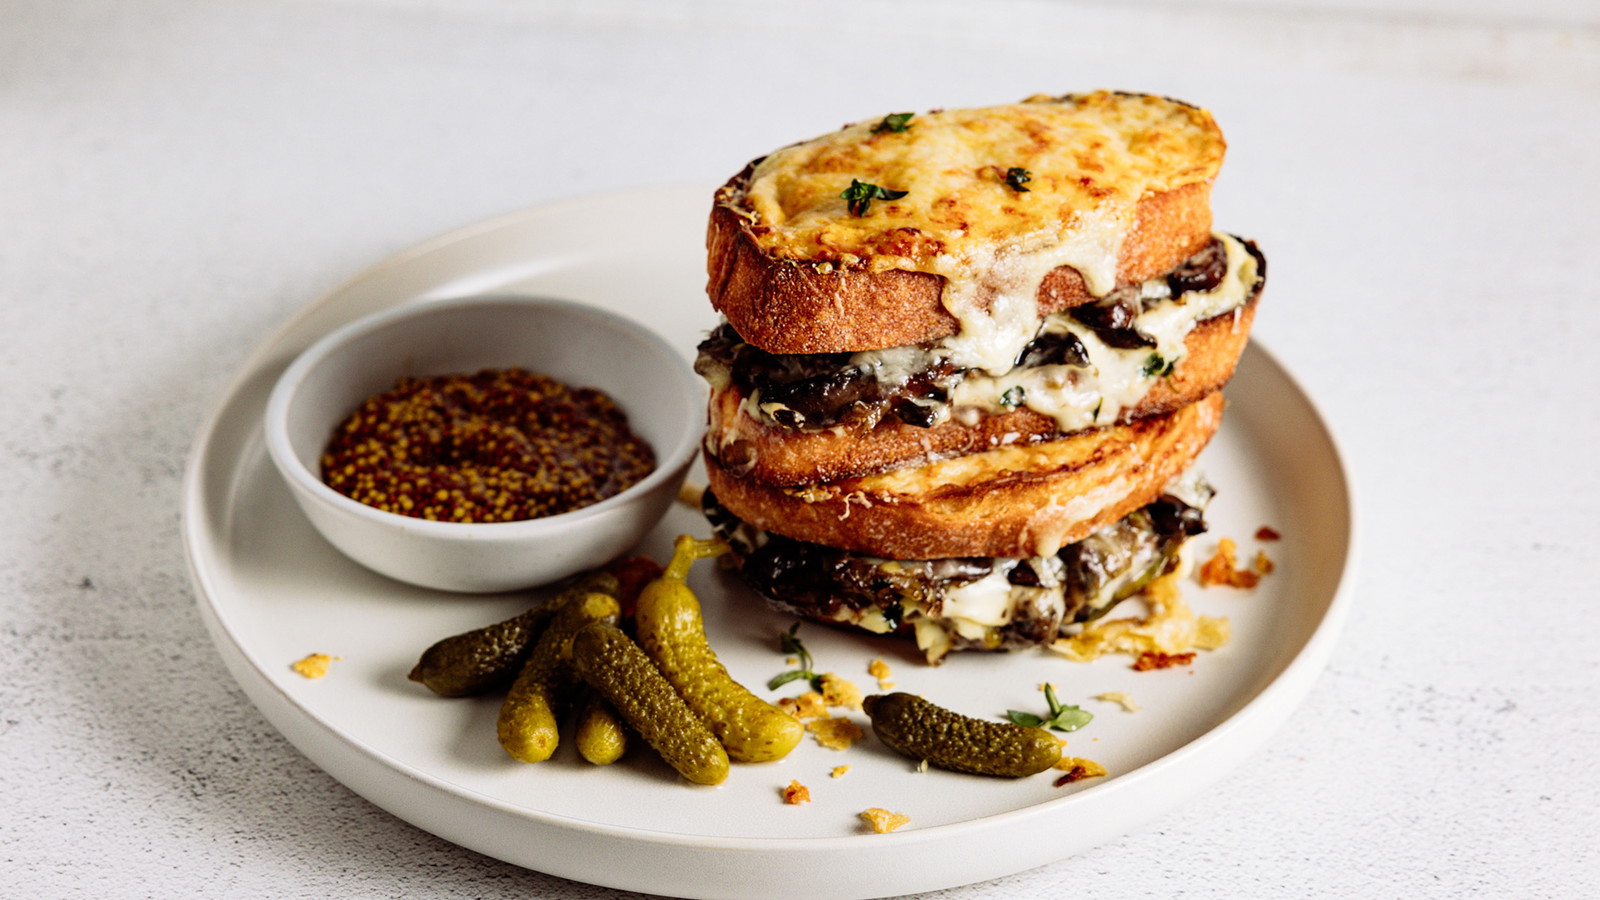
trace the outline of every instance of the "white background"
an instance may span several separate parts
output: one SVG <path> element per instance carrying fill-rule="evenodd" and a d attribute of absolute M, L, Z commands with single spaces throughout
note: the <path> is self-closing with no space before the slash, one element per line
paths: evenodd
<path fill-rule="evenodd" d="M 1257 755 L 1194 803 L 1088 855 L 937 897 L 1204 897 L 1585 896 L 1600 891 L 1599 771 L 1600 481 L 1600 341 L 1600 10 L 1570 2 L 1091 3 L 864 0 L 786 4 L 345 0 L 0 1 L 0 511 L 0 896 L 611 896 L 459 849 L 383 813 L 317 770 L 272 730 L 229 679 L 198 620 L 178 538 L 179 485 L 191 438 L 232 371 L 281 320 L 368 265 L 436 233 L 540 202 L 621 188 L 720 181 L 769 148 L 883 112 L 993 103 L 1101 86 L 1172 94 L 1212 108 L 1230 138 L 1230 157 L 1214 194 L 1218 225 L 1260 240 L 1273 275 L 1255 331 L 1319 402 L 1347 453 L 1358 491 L 1361 549 L 1354 614 L 1331 664 L 1300 713 Z"/>

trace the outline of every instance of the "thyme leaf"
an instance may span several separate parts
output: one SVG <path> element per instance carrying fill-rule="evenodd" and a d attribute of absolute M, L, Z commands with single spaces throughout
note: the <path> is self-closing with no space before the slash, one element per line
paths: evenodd
<path fill-rule="evenodd" d="M 1045 698 L 1049 708 L 1049 716 L 1044 716 L 1017 710 L 1008 710 L 1008 718 L 1015 724 L 1033 727 L 1045 727 L 1064 732 L 1076 731 L 1089 723 L 1093 718 L 1093 714 L 1075 705 L 1063 705 L 1056 696 L 1052 685 L 1047 683 L 1044 687 Z"/>
<path fill-rule="evenodd" d="M 885 132 L 904 133 L 911 127 L 909 123 L 915 114 L 910 112 L 896 113 L 886 115 L 881 121 L 872 127 L 871 132 L 876 134 Z"/>
<path fill-rule="evenodd" d="M 847 207 L 852 215 L 859 216 L 865 215 L 874 199 L 892 201 L 906 196 L 909 191 L 888 189 L 853 178 L 850 186 L 838 196 L 847 201 Z"/>
<path fill-rule="evenodd" d="M 1176 365 L 1176 361 L 1168 361 L 1158 354 L 1152 352 L 1145 362 L 1141 370 L 1143 375 L 1147 377 L 1166 377 L 1171 375 Z"/>

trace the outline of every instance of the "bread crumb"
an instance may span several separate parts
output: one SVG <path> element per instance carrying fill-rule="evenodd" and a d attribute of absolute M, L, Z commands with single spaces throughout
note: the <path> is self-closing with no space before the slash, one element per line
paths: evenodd
<path fill-rule="evenodd" d="M 1054 768 L 1065 771 L 1065 774 L 1056 779 L 1054 785 L 1058 787 L 1093 777 L 1101 777 L 1108 774 L 1107 770 L 1100 764 L 1091 760 L 1080 758 L 1063 756 L 1058 762 L 1054 764 Z"/>
<path fill-rule="evenodd" d="M 879 689 L 887 691 L 894 688 L 895 682 L 890 680 L 892 673 L 889 665 L 881 658 L 874 658 L 868 666 L 868 674 L 876 679 Z"/>
<path fill-rule="evenodd" d="M 1119 704 L 1125 712 L 1138 712 L 1141 708 L 1130 695 L 1124 692 L 1104 692 L 1095 696 L 1095 699 Z"/>
<path fill-rule="evenodd" d="M 290 665 L 293 671 L 308 679 L 320 679 L 328 674 L 331 663 L 342 658 L 320 653 L 312 653 Z"/>
<path fill-rule="evenodd" d="M 860 813 L 860 817 L 877 833 L 889 833 L 910 822 L 910 817 L 901 813 L 894 813 L 882 808 L 870 808 Z"/>
<path fill-rule="evenodd" d="M 856 741 L 864 737 L 864 733 L 860 726 L 844 717 L 824 717 L 813 719 L 806 723 L 807 730 L 811 731 L 820 745 L 828 749 L 841 750 L 847 749 Z"/>
<path fill-rule="evenodd" d="M 843 777 L 851 768 L 849 765 L 840 765 L 833 767 L 830 771 L 830 777 L 835 779 Z"/>
<path fill-rule="evenodd" d="M 1196 653 L 1192 652 L 1169 654 L 1156 651 L 1147 651 L 1139 655 L 1134 663 L 1133 668 L 1138 671 L 1151 671 L 1189 665 L 1195 660 Z"/>
<path fill-rule="evenodd" d="M 811 802 L 810 790 L 796 780 L 792 780 L 782 791 L 783 803 L 790 805 L 797 805 Z"/>
<path fill-rule="evenodd" d="M 1197 574 L 1200 584 L 1207 587 L 1220 585 L 1248 589 L 1257 586 L 1261 574 L 1255 571 L 1238 569 L 1236 557 L 1237 546 L 1232 538 L 1224 537 L 1219 540 L 1217 552 L 1200 567 Z"/>
<path fill-rule="evenodd" d="M 828 707 L 841 707 L 858 710 L 862 708 L 863 696 L 855 684 L 833 673 L 826 673 L 821 676 L 821 681 L 823 700 Z"/>

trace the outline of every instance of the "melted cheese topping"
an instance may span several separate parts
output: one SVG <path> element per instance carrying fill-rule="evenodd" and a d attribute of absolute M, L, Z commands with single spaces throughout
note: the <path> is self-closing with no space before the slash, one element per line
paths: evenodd
<path fill-rule="evenodd" d="M 1140 197 L 1215 178 L 1226 144 L 1206 111 L 1159 97 L 1101 92 L 1062 98 L 1039 97 L 1007 106 L 930 112 L 913 117 L 906 132 L 874 131 L 877 121 L 865 121 L 768 155 L 753 170 L 742 201 L 751 219 L 751 237 L 771 257 L 861 267 L 876 273 L 896 268 L 944 276 L 943 304 L 962 324 L 949 348 L 957 363 L 1003 373 L 1010 365 L 1018 335 L 1031 334 L 1037 321 L 1037 290 L 1047 272 L 1065 264 L 1081 273 L 1091 293 L 1102 296 L 1114 286 L 1121 247 Z M 841 195 L 856 180 L 907 194 L 899 199 L 873 201 L 863 215 L 853 215 Z M 1006 181 L 1010 169 L 1027 170 L 1026 191 L 1017 190 Z"/>
<path fill-rule="evenodd" d="M 852 480 L 853 489 L 879 496 L 899 494 L 916 495 L 924 493 L 936 486 L 952 485 L 969 486 L 1002 478 L 1010 472 L 1052 472 L 1065 469 L 1089 459 L 1098 448 L 1107 443 L 1099 432 L 1082 432 L 1051 441 L 1030 444 L 1006 445 L 956 457 L 936 460 L 920 466 L 909 466 L 863 476 Z M 1106 446 L 1107 453 L 1116 453 L 1123 449 L 1119 446 Z"/>

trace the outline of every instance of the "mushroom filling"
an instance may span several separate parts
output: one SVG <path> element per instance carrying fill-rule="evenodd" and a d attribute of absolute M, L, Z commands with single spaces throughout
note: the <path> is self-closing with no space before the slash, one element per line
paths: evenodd
<path fill-rule="evenodd" d="M 848 625 L 883 634 L 910 632 L 930 662 L 938 662 L 952 649 L 1002 650 L 1038 646 L 1064 636 L 1068 627 L 1094 620 L 1176 565 L 1178 550 L 1186 540 L 1207 530 L 1202 511 L 1214 491 L 1201 478 L 1191 477 L 1173 483 L 1159 499 L 1050 556 L 1021 558 L 961 558 L 905 561 L 876 558 L 781 536 L 749 525 L 725 509 L 708 490 L 702 507 L 715 532 L 730 543 L 745 580 L 777 609 L 812 619 Z"/>
<path fill-rule="evenodd" d="M 1197 323 L 1238 309 L 1255 298 L 1264 284 L 1265 260 L 1251 242 L 1216 234 L 1209 244 L 1166 276 L 1137 285 L 1122 285 L 1100 300 L 1046 316 L 1032 335 L 1024 335 L 1011 369 L 997 374 L 955 365 L 939 342 L 869 351 L 814 354 L 772 354 L 746 343 L 729 324 L 721 324 L 700 344 L 695 369 L 715 387 L 731 385 L 745 397 L 748 414 L 786 429 L 816 430 L 844 425 L 869 429 L 888 416 L 917 427 L 931 427 L 948 420 L 953 408 L 977 408 L 999 413 L 1025 404 L 1059 420 L 1065 430 L 1113 421 L 1122 407 L 1133 405 L 1156 380 L 1170 373 L 1183 353 L 1183 339 Z"/>

